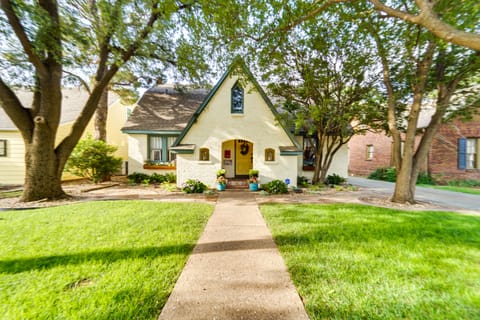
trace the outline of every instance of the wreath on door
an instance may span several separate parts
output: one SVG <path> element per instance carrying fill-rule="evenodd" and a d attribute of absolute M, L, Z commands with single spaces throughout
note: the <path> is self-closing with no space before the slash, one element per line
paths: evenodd
<path fill-rule="evenodd" d="M 249 151 L 249 146 L 247 142 L 244 142 L 240 147 L 240 154 L 243 155 L 247 155 Z"/>

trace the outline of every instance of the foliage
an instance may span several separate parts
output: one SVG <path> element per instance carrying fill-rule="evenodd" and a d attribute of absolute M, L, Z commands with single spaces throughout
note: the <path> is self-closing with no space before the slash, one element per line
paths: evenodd
<path fill-rule="evenodd" d="M 374 171 L 368 176 L 368 179 L 379 180 L 391 182 L 395 182 L 396 178 L 396 169 L 393 167 L 389 167 L 387 168 L 378 168 Z"/>
<path fill-rule="evenodd" d="M 222 169 L 224 168 L 217 170 L 217 171 L 216 173 L 217 177 L 224 176 L 226 173 L 226 169 Z"/>
<path fill-rule="evenodd" d="M 207 186 L 202 182 L 200 180 L 194 179 L 188 179 L 187 181 L 182 184 L 182 191 L 186 193 L 202 193 L 209 188 Z"/>
<path fill-rule="evenodd" d="M 258 177 L 259 173 L 259 170 L 255 169 L 250 169 L 249 172 L 249 177 Z"/>
<path fill-rule="evenodd" d="M 346 182 L 346 179 L 337 174 L 330 174 L 332 175 L 328 175 L 326 179 L 326 183 L 327 183 L 330 185 L 341 185 L 341 184 Z"/>
<path fill-rule="evenodd" d="M 467 179 L 465 180 L 452 180 L 448 182 L 449 187 L 450 186 L 469 187 L 480 187 L 480 180 Z"/>
<path fill-rule="evenodd" d="M 89 135 L 87 138 L 80 141 L 72 152 L 66 164 L 65 169 L 67 171 L 78 176 L 89 178 L 96 183 L 103 181 L 109 180 L 111 176 L 121 168 L 122 159 L 112 155 L 118 148 L 107 144 L 103 141 L 95 140 Z"/>
<path fill-rule="evenodd" d="M 308 178 L 304 176 L 300 176 L 298 177 L 297 178 L 297 185 L 301 187 L 307 187 L 309 185 L 308 180 Z"/>
<path fill-rule="evenodd" d="M 337 204 L 331 205 L 298 205 L 272 204 L 261 206 L 261 211 L 267 222 L 285 261 L 295 286 L 304 300 L 306 309 L 311 319 L 468 319 L 480 319 L 477 297 L 480 290 L 480 282 L 471 280 L 480 278 L 478 259 L 480 255 L 480 218 L 444 212 L 417 212 L 394 210 L 369 206 Z"/>
<path fill-rule="evenodd" d="M 264 190 L 270 194 L 277 194 L 288 193 L 288 187 L 284 181 L 278 180 L 274 180 L 272 181 L 271 181 L 262 185 L 263 190 Z"/>
<path fill-rule="evenodd" d="M 142 183 L 145 179 L 149 179 L 150 176 L 148 174 L 135 172 L 127 176 L 127 178 L 130 182 L 138 184 Z"/>
<path fill-rule="evenodd" d="M 387 167 L 389 168 L 378 168 L 368 176 L 368 179 L 379 180 L 391 182 L 395 182 L 397 178 L 396 168 L 392 167 Z M 419 172 L 417 180 L 417 184 L 435 185 L 436 183 L 434 179 L 427 173 L 423 172 Z"/>
<path fill-rule="evenodd" d="M 130 200 L 126 201 L 99 201 L 27 211 L 0 212 L 2 227 L 0 242 L 10 244 L 0 246 L 0 312 L 3 320 L 26 319 L 87 319 L 98 318 L 99 314 L 104 319 L 155 319 L 167 300 L 182 270 L 212 211 L 212 206 L 200 203 L 166 203 Z"/>
<path fill-rule="evenodd" d="M 150 175 L 143 173 L 141 173 L 135 172 L 127 176 L 127 178 L 131 183 L 140 184 L 146 182 L 144 181 L 148 181 L 148 184 L 161 184 L 166 182 L 167 183 L 175 183 L 176 181 L 176 175 L 173 173 L 167 173 L 163 175 L 156 173 L 152 173 L 154 174 Z"/>

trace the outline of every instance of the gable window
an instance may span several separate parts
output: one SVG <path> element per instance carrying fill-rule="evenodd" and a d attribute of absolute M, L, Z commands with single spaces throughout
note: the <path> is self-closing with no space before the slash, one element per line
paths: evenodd
<path fill-rule="evenodd" d="M 372 145 L 367 145 L 366 148 L 366 160 L 373 160 L 374 154 L 374 146 Z"/>
<path fill-rule="evenodd" d="M 200 148 L 199 159 L 201 161 L 209 161 L 209 149 L 207 148 Z"/>
<path fill-rule="evenodd" d="M 244 112 L 244 91 L 243 89 L 237 81 L 233 87 L 232 86 L 231 93 L 231 113 L 238 114 L 243 114 Z"/>
<path fill-rule="evenodd" d="M 149 148 L 148 156 L 148 160 L 153 162 L 160 163 L 164 163 L 173 161 L 176 157 L 175 153 L 170 151 L 170 147 L 174 142 L 176 138 L 175 136 L 152 135 L 148 135 L 148 150 Z"/>
<path fill-rule="evenodd" d="M 275 150 L 271 148 L 267 148 L 266 150 L 265 148 L 265 161 L 275 161 Z"/>
<path fill-rule="evenodd" d="M 0 140 L 0 157 L 6 157 L 7 155 L 7 140 Z"/>

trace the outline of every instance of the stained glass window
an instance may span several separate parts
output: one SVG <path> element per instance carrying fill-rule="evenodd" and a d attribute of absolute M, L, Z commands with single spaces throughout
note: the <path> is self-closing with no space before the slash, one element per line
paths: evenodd
<path fill-rule="evenodd" d="M 238 82 L 232 87 L 231 92 L 231 112 L 234 113 L 243 113 L 244 111 L 244 95 L 243 89 L 239 84 Z"/>

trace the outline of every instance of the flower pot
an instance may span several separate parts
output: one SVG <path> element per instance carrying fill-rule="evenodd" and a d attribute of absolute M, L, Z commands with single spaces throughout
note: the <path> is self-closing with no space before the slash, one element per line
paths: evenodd
<path fill-rule="evenodd" d="M 219 184 L 221 183 L 217 184 L 217 190 L 220 191 L 224 191 L 226 188 L 226 184 Z"/>
<path fill-rule="evenodd" d="M 258 183 L 249 183 L 249 190 L 252 191 L 258 191 Z"/>

